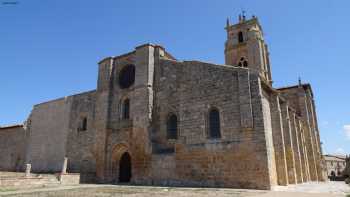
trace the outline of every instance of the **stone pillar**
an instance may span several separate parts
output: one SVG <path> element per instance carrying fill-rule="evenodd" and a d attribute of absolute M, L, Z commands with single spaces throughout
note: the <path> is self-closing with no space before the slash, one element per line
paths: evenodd
<path fill-rule="evenodd" d="M 320 141 L 318 132 L 318 128 L 314 103 L 313 101 L 312 94 L 309 89 L 309 91 L 307 91 L 307 104 L 310 116 L 309 114 L 310 121 L 309 119 L 311 129 L 312 131 L 314 147 L 316 167 L 317 179 L 319 181 L 323 181 L 324 179 L 323 177 L 321 164 L 322 158 L 322 154 L 320 145 Z"/>
<path fill-rule="evenodd" d="M 288 179 L 287 166 L 285 149 L 284 136 L 283 125 L 281 108 L 280 107 L 280 100 L 278 96 L 279 95 L 272 95 L 271 98 L 271 116 L 273 139 L 273 143 L 275 151 L 275 159 L 276 163 L 277 179 L 278 185 L 288 185 Z"/>
<path fill-rule="evenodd" d="M 66 174 L 67 172 L 67 166 L 68 158 L 66 157 L 64 157 L 64 161 L 63 162 L 61 174 Z"/>
<path fill-rule="evenodd" d="M 303 123 L 301 126 L 301 138 L 303 151 L 304 161 L 305 170 L 304 173 L 306 177 L 305 182 L 311 180 L 309 168 L 309 164 L 308 153 L 307 145 L 305 141 L 305 126 Z"/>
<path fill-rule="evenodd" d="M 150 126 L 153 116 L 152 117 L 154 98 L 153 83 L 154 77 L 155 47 L 149 44 L 136 47 L 135 56 L 135 82 L 133 92 L 130 97 L 130 114 L 133 121 L 133 125 L 131 139 L 133 144 L 130 148 L 133 163 L 132 168 L 133 174 L 131 180 L 132 183 L 141 184 L 151 184 L 150 173 L 151 175 L 151 163 L 152 145 L 150 140 Z"/>
<path fill-rule="evenodd" d="M 31 164 L 26 164 L 25 169 L 25 175 L 26 177 L 30 177 L 31 173 Z"/>
<path fill-rule="evenodd" d="M 291 129 L 293 141 L 293 147 L 295 163 L 297 179 L 297 183 L 302 183 L 302 175 L 300 157 L 299 144 L 297 134 L 298 136 L 298 131 L 296 123 L 296 116 L 295 111 L 289 111 L 290 118 L 291 122 Z"/>
<path fill-rule="evenodd" d="M 94 149 L 96 160 L 96 174 L 98 183 L 102 183 L 107 182 L 106 174 L 106 159 L 107 161 L 106 155 L 107 149 L 106 151 L 106 147 L 108 137 L 107 136 L 110 108 L 111 100 L 111 96 L 113 89 L 113 82 L 113 73 L 114 69 L 113 68 L 114 60 L 111 58 L 107 58 L 99 63 L 99 70 L 97 87 L 96 94 L 95 107 L 94 130 L 95 134 L 94 143 Z"/>
<path fill-rule="evenodd" d="M 301 145 L 300 136 L 300 131 L 301 133 L 299 117 L 294 113 L 294 122 L 296 134 L 296 143 L 297 149 L 298 155 L 297 153 L 298 159 L 298 165 L 300 169 L 300 181 L 301 183 L 304 182 L 303 167 L 301 151 L 300 143 Z"/>
<path fill-rule="evenodd" d="M 303 130 L 302 129 L 302 123 L 299 118 L 297 120 L 296 118 L 296 123 L 298 131 L 297 136 L 299 148 L 300 159 L 300 163 L 301 167 L 302 175 L 303 182 L 307 182 L 307 175 L 306 168 L 304 146 L 302 135 Z"/>
<path fill-rule="evenodd" d="M 293 145 L 293 141 L 291 127 L 290 119 L 289 114 L 288 104 L 284 102 L 281 106 L 282 115 L 283 123 L 284 137 L 285 147 L 286 157 L 288 176 L 288 183 L 291 184 L 295 184 L 296 182 L 296 174 L 295 163 Z"/>
<path fill-rule="evenodd" d="M 310 177 L 312 181 L 317 181 L 318 179 L 317 173 L 316 160 L 315 155 L 316 157 L 315 148 L 315 143 L 314 139 L 313 130 L 311 126 L 309 109 L 308 106 L 307 101 L 307 97 L 304 89 L 301 87 L 298 95 L 299 97 L 299 106 L 302 118 L 304 120 L 305 124 L 305 143 L 307 147 L 308 153 L 308 160 Z"/>

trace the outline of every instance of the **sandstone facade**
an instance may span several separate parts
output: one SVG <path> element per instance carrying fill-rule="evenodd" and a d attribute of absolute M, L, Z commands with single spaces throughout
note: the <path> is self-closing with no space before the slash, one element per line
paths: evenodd
<path fill-rule="evenodd" d="M 68 172 L 81 172 L 82 180 L 107 183 L 130 182 L 134 184 L 223 187 L 269 189 L 276 185 L 294 184 L 309 181 L 324 181 L 321 168 L 322 155 L 312 90 L 310 84 L 303 84 L 282 88 L 272 88 L 272 78 L 267 46 L 264 42 L 262 29 L 256 17 L 248 20 L 241 16 L 239 23 L 234 25 L 227 22 L 227 40 L 225 44 L 225 66 L 197 61 L 178 61 L 161 46 L 149 44 L 138 46 L 135 50 L 120 56 L 106 58 L 99 62 L 97 89 L 92 91 L 36 105 L 27 121 L 27 133 L 26 163 L 31 163 L 34 172 L 60 172 L 64 157 L 68 158 Z"/>
<path fill-rule="evenodd" d="M 347 174 L 345 168 L 346 170 L 346 161 L 347 157 L 344 155 L 331 155 L 327 154 L 329 155 L 324 155 L 326 165 L 327 169 L 327 176 L 330 177 L 342 177 L 342 176 Z"/>

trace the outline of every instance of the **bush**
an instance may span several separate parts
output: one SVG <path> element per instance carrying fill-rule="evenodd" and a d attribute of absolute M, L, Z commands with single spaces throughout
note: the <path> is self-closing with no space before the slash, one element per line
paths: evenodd
<path fill-rule="evenodd" d="M 350 184 L 350 178 L 346 178 L 345 181 L 346 184 Z"/>

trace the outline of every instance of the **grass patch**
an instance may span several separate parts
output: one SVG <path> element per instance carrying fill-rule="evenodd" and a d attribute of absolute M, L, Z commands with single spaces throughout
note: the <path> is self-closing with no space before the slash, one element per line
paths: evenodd
<path fill-rule="evenodd" d="M 11 188 L 0 188 L 0 192 L 6 192 L 15 191 L 19 189 Z"/>

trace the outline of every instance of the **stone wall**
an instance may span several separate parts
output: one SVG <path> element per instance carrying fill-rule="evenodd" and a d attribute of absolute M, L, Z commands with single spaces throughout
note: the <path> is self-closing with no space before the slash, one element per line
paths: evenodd
<path fill-rule="evenodd" d="M 16 126 L 12 126 L 0 128 L 0 171 L 22 171 L 24 166 L 25 153 L 26 137 L 26 133 L 23 127 L 23 125 L 14 125 Z"/>
<path fill-rule="evenodd" d="M 94 91 L 83 93 L 35 105 L 28 119 L 28 134 L 29 134 L 26 163 L 32 163 L 32 172 L 61 172 L 64 157 L 68 157 L 68 172 L 80 172 L 83 167 L 86 172 L 95 172 L 94 165 L 95 159 L 93 155 L 94 133 L 93 125 L 94 115 L 94 106 L 95 102 Z M 87 118 L 87 130 L 81 131 L 80 129 L 82 118 Z"/>
<path fill-rule="evenodd" d="M 28 120 L 29 124 L 28 130 L 29 134 L 26 162 L 32 164 L 32 172 L 60 172 L 62 168 L 62 164 L 66 153 L 66 143 L 69 126 L 71 103 L 71 99 L 67 97 L 40 104 L 35 105 Z"/>
<path fill-rule="evenodd" d="M 95 168 L 95 152 L 94 148 L 95 138 L 94 122 L 95 116 L 95 91 L 91 91 L 89 92 L 85 92 L 81 94 L 74 95 L 70 97 L 71 101 L 71 106 L 69 120 L 69 127 L 67 136 L 66 151 L 66 156 L 68 159 L 67 173 L 71 173 L 76 172 L 80 172 L 82 176 L 81 180 L 84 182 L 92 182 L 91 178 L 95 176 L 96 169 Z M 87 126 L 86 130 L 82 130 L 82 122 L 85 117 L 87 121 Z"/>
<path fill-rule="evenodd" d="M 188 186 L 205 186 L 270 189 L 276 183 L 274 153 L 272 143 L 271 122 L 268 101 L 263 102 L 263 98 L 260 81 L 257 75 L 245 69 L 229 66 L 217 65 L 194 61 L 180 62 L 169 60 L 161 60 L 159 65 L 156 65 L 155 73 L 155 94 L 153 116 L 152 142 L 157 143 L 159 147 L 168 147 L 173 143 L 175 147 L 175 172 L 171 178 L 163 179 L 165 181 Z M 208 134 L 208 110 L 214 107 L 220 111 L 221 139 L 209 139 Z M 166 119 L 169 113 L 177 114 L 179 120 L 178 127 L 178 139 L 175 143 L 166 139 Z M 155 180 L 161 181 L 163 175 L 153 165 Z"/>
<path fill-rule="evenodd" d="M 96 143 L 97 159 L 97 172 L 98 180 L 102 182 L 118 182 L 118 177 L 119 159 L 123 153 L 127 152 L 131 155 L 132 163 L 132 182 L 140 184 L 151 184 L 150 174 L 151 162 L 151 149 L 149 133 L 153 101 L 153 83 L 154 55 L 158 49 L 154 45 L 146 44 L 135 48 L 133 52 L 120 56 L 114 58 L 106 59 L 100 62 L 99 77 L 96 95 L 95 114 Z M 131 87 L 123 89 L 119 85 L 119 73 L 127 64 L 133 64 L 135 67 L 135 82 Z M 121 115 L 122 104 L 125 99 L 130 99 L 130 115 L 129 119 L 123 119 Z"/>
<path fill-rule="evenodd" d="M 281 96 L 286 99 L 290 108 L 294 110 L 294 114 L 291 118 L 292 122 L 292 127 L 298 126 L 302 136 L 300 136 L 294 140 L 298 147 L 298 142 L 303 143 L 304 147 L 299 145 L 299 155 L 301 151 L 303 154 L 299 160 L 296 161 L 298 164 L 302 160 L 308 159 L 306 164 L 308 169 L 306 171 L 307 175 L 301 174 L 299 172 L 298 178 L 300 181 L 302 176 L 306 178 L 305 176 L 310 176 L 310 179 L 314 181 L 321 181 L 325 180 L 322 170 L 321 164 L 323 160 L 318 127 L 315 107 L 312 90 L 310 84 L 298 84 L 300 85 L 277 89 L 281 92 Z M 296 123 L 298 125 L 294 125 L 295 115 L 299 118 Z M 298 151 L 293 154 L 298 155 Z M 305 154 L 307 158 L 302 158 Z M 296 167 L 300 169 L 304 166 Z M 294 151 L 297 151 L 296 147 Z"/>

